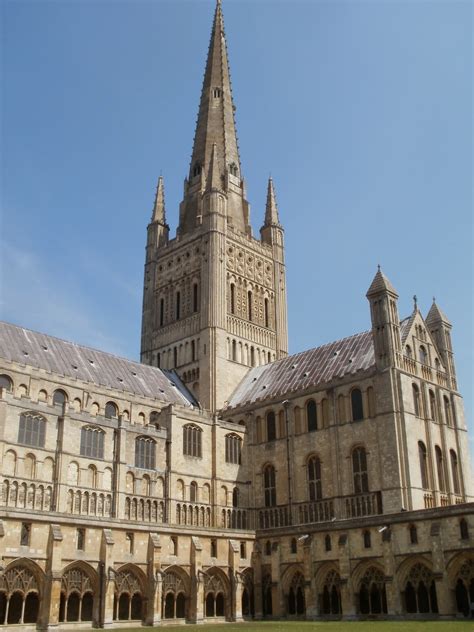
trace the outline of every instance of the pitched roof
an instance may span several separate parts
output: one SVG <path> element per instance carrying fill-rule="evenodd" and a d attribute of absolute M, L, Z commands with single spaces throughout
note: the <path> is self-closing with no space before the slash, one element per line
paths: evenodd
<path fill-rule="evenodd" d="M 228 403 L 228 409 L 253 403 L 259 400 L 271 399 L 279 395 L 283 396 L 320 384 L 328 383 L 335 378 L 340 378 L 346 375 L 369 369 L 375 365 L 375 361 L 372 332 L 363 332 L 341 340 L 326 344 L 320 347 L 296 354 L 270 364 L 254 368 L 248 373 L 234 392 Z"/>
<path fill-rule="evenodd" d="M 405 343 L 415 317 L 417 313 L 415 309 L 412 314 L 404 319 L 400 321 L 400 335 L 402 344 Z"/>
<path fill-rule="evenodd" d="M 13 362 L 42 369 L 55 374 L 145 397 L 153 398 L 169 404 L 196 405 L 197 403 L 175 373 L 163 371 L 156 367 L 146 365 L 110 354 L 7 323 L 0 321 L 0 358 Z"/>

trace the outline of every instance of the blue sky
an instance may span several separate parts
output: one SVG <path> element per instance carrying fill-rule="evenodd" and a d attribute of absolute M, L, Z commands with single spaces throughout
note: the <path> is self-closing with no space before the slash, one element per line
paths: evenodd
<path fill-rule="evenodd" d="M 262 222 L 268 174 L 274 178 L 287 247 L 290 352 L 297 352 L 371 327 L 365 293 L 379 264 L 400 293 L 400 315 L 410 314 L 416 292 L 422 313 L 427 314 L 433 295 L 452 322 L 459 381 L 472 431 L 473 271 L 473 239 L 472 2 L 374 1 L 223 0 L 243 172 L 246 177 L 255 233 Z M 1 316 L 5 320 L 133 358 L 138 358 L 145 237 L 158 174 L 164 174 L 168 219 L 174 232 L 189 161 L 214 4 L 205 0 L 140 1 L 86 0 L 54 2 L 2 0 L 2 117 Z"/>

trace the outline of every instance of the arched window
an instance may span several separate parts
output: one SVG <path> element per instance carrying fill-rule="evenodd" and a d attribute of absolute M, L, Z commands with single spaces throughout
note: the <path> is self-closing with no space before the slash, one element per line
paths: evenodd
<path fill-rule="evenodd" d="M 449 398 L 445 395 L 443 398 L 445 414 L 445 420 L 448 425 L 449 426 L 453 426 L 453 422 L 451 404 Z"/>
<path fill-rule="evenodd" d="M 316 402 L 312 399 L 307 402 L 306 407 L 307 424 L 307 428 L 308 432 L 316 431 L 318 426 L 317 423 L 317 409 Z"/>
<path fill-rule="evenodd" d="M 426 350 L 424 346 L 420 346 L 419 351 L 419 359 L 420 363 L 425 364 L 429 363 L 428 362 L 428 355 Z"/>
<path fill-rule="evenodd" d="M 269 303 L 268 298 L 265 298 L 264 303 L 264 317 L 265 327 L 269 328 Z"/>
<path fill-rule="evenodd" d="M 417 528 L 415 524 L 411 524 L 409 527 L 409 535 L 410 543 L 413 544 L 417 544 L 418 542 Z"/>
<path fill-rule="evenodd" d="M 436 591 L 436 587 L 432 572 L 423 563 L 417 563 L 413 565 L 407 578 L 404 592 L 405 596 L 405 605 L 407 613 L 438 613 L 438 608 Z"/>
<path fill-rule="evenodd" d="M 238 507 L 239 505 L 239 498 L 240 496 L 238 487 L 234 487 L 233 491 L 232 492 L 232 506 L 234 507 Z"/>
<path fill-rule="evenodd" d="M 460 535 L 461 539 L 465 540 L 469 539 L 469 533 L 468 524 L 466 519 L 462 518 L 459 523 L 460 531 Z"/>
<path fill-rule="evenodd" d="M 460 494 L 460 481 L 459 476 L 458 461 L 456 453 L 452 448 L 450 451 L 451 468 L 452 472 L 453 486 L 453 490 L 455 494 Z"/>
<path fill-rule="evenodd" d="M 444 468 L 444 459 L 442 451 L 439 446 L 435 446 L 435 450 L 437 469 L 439 490 L 443 492 L 446 491 L 445 477 Z"/>
<path fill-rule="evenodd" d="M 410 346 L 408 345 L 406 345 L 405 349 L 405 353 L 407 357 L 411 359 L 413 354 L 412 355 L 412 350 Z"/>
<path fill-rule="evenodd" d="M 316 456 L 314 456 L 309 459 L 307 464 L 308 482 L 309 497 L 310 501 L 319 500 L 322 498 L 321 468 L 320 459 Z"/>
<path fill-rule="evenodd" d="M 418 449 L 420 465 L 421 480 L 422 488 L 427 490 L 429 487 L 428 471 L 427 462 L 427 452 L 425 444 L 421 440 L 418 443 Z"/>
<path fill-rule="evenodd" d="M 18 439 L 18 443 L 34 447 L 44 447 L 45 441 L 46 422 L 45 418 L 38 414 L 30 412 L 20 414 Z"/>
<path fill-rule="evenodd" d="M 189 456 L 197 457 L 202 458 L 202 429 L 194 425 L 186 425 L 183 429 L 183 454 Z"/>
<path fill-rule="evenodd" d="M 360 388 L 354 388 L 351 392 L 351 399 L 352 421 L 358 421 L 364 419 L 363 409 L 362 394 Z"/>
<path fill-rule="evenodd" d="M 190 485 L 190 502 L 197 502 L 197 493 L 198 487 L 196 482 L 194 481 L 192 481 Z"/>
<path fill-rule="evenodd" d="M 193 311 L 194 313 L 198 312 L 199 308 L 198 297 L 199 299 L 198 292 L 198 284 L 194 282 L 193 287 Z"/>
<path fill-rule="evenodd" d="M 197 161 L 194 165 L 193 170 L 193 177 L 195 177 L 201 174 L 201 170 L 202 170 L 201 166 Z"/>
<path fill-rule="evenodd" d="M 232 348 L 232 359 L 233 361 L 237 361 L 237 345 L 236 340 L 232 340 L 231 346 Z"/>
<path fill-rule="evenodd" d="M 325 539 L 325 550 L 328 552 L 332 550 L 332 546 L 331 537 L 329 534 L 326 534 Z"/>
<path fill-rule="evenodd" d="M 235 314 L 235 284 L 231 282 L 230 289 L 230 310 L 231 314 Z"/>
<path fill-rule="evenodd" d="M 216 98 L 220 98 L 221 96 L 221 89 L 219 87 L 215 87 L 214 89 L 213 87 L 213 97 Z"/>
<path fill-rule="evenodd" d="M 194 362 L 196 359 L 196 344 L 195 340 L 192 340 L 191 343 L 191 360 Z"/>
<path fill-rule="evenodd" d="M 86 426 L 81 429 L 81 436 L 80 455 L 88 457 L 102 459 L 104 458 L 104 436 L 105 434 L 103 430 L 94 426 Z"/>
<path fill-rule="evenodd" d="M 297 552 L 297 542 L 296 538 L 292 538 L 292 539 L 290 543 L 290 550 L 292 554 L 296 554 Z"/>
<path fill-rule="evenodd" d="M 2 588 L 0 592 L 0 624 L 5 624 L 5 630 L 10 629 L 12 625 L 19 624 L 36 623 L 38 618 L 40 602 L 39 595 L 39 588 L 35 577 L 31 571 L 24 566 L 15 566 L 7 569 L 2 578 Z M 6 614 L 7 604 L 8 602 L 8 615 Z"/>
<path fill-rule="evenodd" d="M 275 468 L 271 465 L 266 465 L 263 472 L 264 486 L 264 498 L 266 507 L 271 507 L 276 506 L 276 496 L 275 473 Z"/>
<path fill-rule="evenodd" d="M 87 477 L 87 481 L 88 487 L 96 489 L 97 487 L 97 469 L 94 465 L 90 465 L 88 466 Z"/>
<path fill-rule="evenodd" d="M 414 384 L 412 384 L 413 401 L 414 405 L 414 412 L 417 417 L 421 417 L 421 406 L 420 393 L 418 385 Z"/>
<path fill-rule="evenodd" d="M 365 530 L 363 533 L 363 538 L 364 548 L 371 548 L 371 534 L 369 530 Z"/>
<path fill-rule="evenodd" d="M 276 439 L 276 420 L 274 411 L 269 411 L 266 416 L 267 441 L 272 441 Z"/>
<path fill-rule="evenodd" d="M 436 397 L 434 391 L 430 389 L 429 392 L 430 409 L 431 419 L 435 421 L 437 420 L 436 407 Z"/>
<path fill-rule="evenodd" d="M 135 441 L 135 467 L 146 469 L 155 469 L 156 449 L 156 442 L 152 438 L 143 436 L 137 438 Z"/>
<path fill-rule="evenodd" d="M 11 378 L 7 375 L 4 374 L 0 375 L 0 388 L 2 388 L 9 392 L 11 392 L 13 388 L 13 382 Z"/>
<path fill-rule="evenodd" d="M 360 583 L 359 592 L 359 609 L 361 614 L 376 615 L 383 613 L 387 613 L 387 607 L 385 583 L 385 579 L 381 571 L 374 567 L 370 567 L 366 572 Z"/>
<path fill-rule="evenodd" d="M 352 452 L 352 463 L 353 477 L 354 491 L 356 494 L 369 492 L 366 451 L 364 447 L 356 447 Z"/>
<path fill-rule="evenodd" d="M 54 391 L 53 396 L 53 405 L 56 406 L 63 406 L 67 403 L 68 399 L 66 394 L 62 389 L 58 389 Z"/>
<path fill-rule="evenodd" d="M 179 320 L 181 316 L 181 293 L 178 291 L 176 294 L 175 312 L 176 320 Z"/>
<path fill-rule="evenodd" d="M 228 434 L 225 438 L 225 442 L 226 462 L 228 463 L 241 464 L 241 451 L 242 439 L 238 435 L 234 434 Z"/>
<path fill-rule="evenodd" d="M 25 478 L 31 479 L 35 478 L 36 474 L 36 457 L 32 454 L 26 454 L 24 461 L 24 474 Z"/>
<path fill-rule="evenodd" d="M 251 321 L 252 321 L 252 313 L 253 309 L 252 300 L 252 292 L 249 290 L 247 294 L 248 298 L 248 320 Z"/>
<path fill-rule="evenodd" d="M 116 418 L 118 415 L 118 408 L 117 406 L 114 402 L 110 401 L 106 403 L 105 408 L 105 417 L 108 418 Z"/>
<path fill-rule="evenodd" d="M 339 574 L 335 570 L 331 570 L 327 575 L 325 581 L 322 595 L 321 614 L 328 615 L 338 615 L 342 612 L 340 591 L 341 579 Z"/>

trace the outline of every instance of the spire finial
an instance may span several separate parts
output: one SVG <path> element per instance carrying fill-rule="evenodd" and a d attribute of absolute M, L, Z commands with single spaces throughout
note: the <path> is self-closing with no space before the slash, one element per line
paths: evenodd
<path fill-rule="evenodd" d="M 381 265 L 379 264 L 377 264 L 378 272 L 382 271 L 381 270 Z"/>
<path fill-rule="evenodd" d="M 418 302 L 417 296 L 416 293 L 413 297 L 414 305 L 414 310 L 416 311 L 418 308 L 417 302 Z"/>
<path fill-rule="evenodd" d="M 433 298 L 433 303 L 436 303 L 436 299 L 434 295 Z"/>

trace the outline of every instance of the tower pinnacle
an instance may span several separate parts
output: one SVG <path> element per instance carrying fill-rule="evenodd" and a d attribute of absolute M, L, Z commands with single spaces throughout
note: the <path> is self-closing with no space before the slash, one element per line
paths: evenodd
<path fill-rule="evenodd" d="M 160 174 L 158 181 L 152 217 L 152 222 L 159 222 L 162 224 L 166 224 L 165 206 L 164 193 L 164 185 L 163 178 Z"/>
<path fill-rule="evenodd" d="M 264 225 L 267 226 L 276 225 L 280 225 L 278 211 L 274 186 L 272 177 L 270 177 L 268 182 L 267 197 L 266 205 L 265 220 Z"/>

